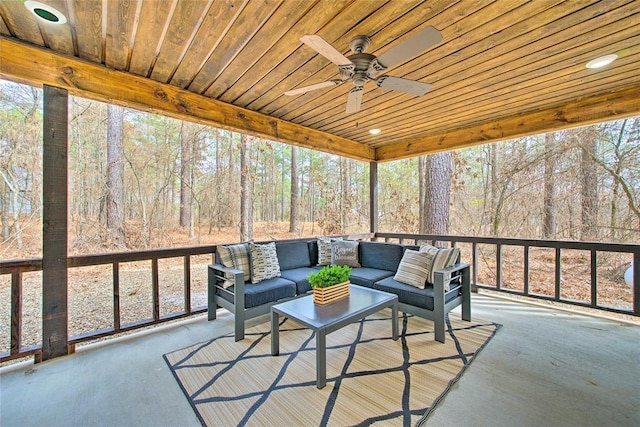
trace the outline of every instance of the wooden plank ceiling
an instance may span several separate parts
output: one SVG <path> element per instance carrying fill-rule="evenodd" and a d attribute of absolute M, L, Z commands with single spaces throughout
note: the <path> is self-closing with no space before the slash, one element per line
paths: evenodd
<path fill-rule="evenodd" d="M 62 25 L 45 24 L 17 0 L 0 0 L 0 78 L 38 85 L 47 84 L 66 88 L 73 94 L 237 130 L 368 161 L 384 161 L 640 114 L 640 0 L 496 0 L 65 0 L 41 0 L 64 14 L 69 21 Z M 339 78 L 338 67 L 300 41 L 301 35 L 317 34 L 346 56 L 350 56 L 349 41 L 356 35 L 367 35 L 372 42 L 367 52 L 378 56 L 429 25 L 442 32 L 442 42 L 384 73 L 432 84 L 430 92 L 420 97 L 376 87 L 374 82 L 367 82 L 360 112 L 350 114 L 344 112 L 350 83 L 293 96 L 282 95 L 287 90 Z M 613 52 L 620 57 L 609 66 L 595 70 L 584 67 L 589 60 Z M 382 129 L 377 137 L 367 132 L 371 128 Z"/>

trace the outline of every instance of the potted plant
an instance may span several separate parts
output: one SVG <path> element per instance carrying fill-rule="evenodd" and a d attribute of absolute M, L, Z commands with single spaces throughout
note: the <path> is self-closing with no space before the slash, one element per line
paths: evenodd
<path fill-rule="evenodd" d="M 320 304 L 326 304 L 345 297 L 349 295 L 349 278 L 351 271 L 351 267 L 346 265 L 342 266 L 327 266 L 309 276 L 308 280 L 313 289 L 314 298 L 314 302 Z"/>

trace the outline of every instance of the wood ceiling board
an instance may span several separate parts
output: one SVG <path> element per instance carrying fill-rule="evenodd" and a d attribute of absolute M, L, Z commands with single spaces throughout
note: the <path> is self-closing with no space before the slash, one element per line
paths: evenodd
<path fill-rule="evenodd" d="M 376 151 L 378 161 L 388 161 L 411 157 L 418 155 L 468 147 L 481 144 L 542 133 L 551 129 L 558 130 L 597 123 L 603 120 L 617 119 L 634 116 L 640 113 L 640 98 L 636 97 L 640 90 L 640 85 L 635 85 L 627 88 L 557 106 L 546 110 L 512 117 L 468 128 L 459 129 L 442 134 L 434 135 L 405 142 L 380 147 Z"/>
<path fill-rule="evenodd" d="M 339 78 L 338 67 L 332 64 L 314 74 L 306 72 L 311 76 L 302 81 L 297 81 L 302 67 L 290 75 L 271 91 L 270 95 L 273 101 L 262 107 L 256 104 L 257 109 L 261 112 L 292 121 L 298 121 L 297 116 L 306 112 L 310 105 L 320 105 L 322 111 L 336 107 L 340 108 L 340 114 L 344 115 L 348 91 L 353 88 L 353 84 L 349 82 L 344 82 L 340 90 L 320 90 L 293 97 L 282 95 L 285 91 L 295 87 L 300 87 Z M 401 3 L 393 3 L 375 12 L 361 24 L 351 30 L 333 44 L 338 50 L 342 47 L 337 43 L 343 43 L 348 50 L 348 42 L 357 35 L 376 33 L 371 38 L 372 42 L 367 52 L 374 54 L 384 52 L 389 46 L 384 44 L 385 40 L 392 39 L 398 30 L 407 30 L 422 22 L 429 22 L 433 17 L 433 9 L 446 8 L 451 4 L 451 0 L 446 0 L 438 2 L 432 2 L 433 8 L 426 7 L 422 4 L 418 5 Z M 313 63 L 309 62 L 303 68 L 314 67 Z M 270 98 L 263 97 L 267 102 Z"/>
<path fill-rule="evenodd" d="M 181 119 L 248 133 L 254 135 L 365 161 L 372 161 L 375 157 L 374 150 L 361 144 L 329 134 L 297 125 L 225 103 L 166 84 L 96 65 L 74 58 L 55 54 L 50 51 L 13 41 L 5 37 L 0 37 L 0 49 L 3 53 L 3 60 L 0 64 L 0 76 L 7 78 L 14 76 L 25 79 L 38 86 L 44 84 L 64 88 L 74 95 L 125 106 Z"/>
<path fill-rule="evenodd" d="M 487 23 L 487 14 L 495 14 L 495 6 L 478 9 L 469 9 L 469 4 L 477 4 L 469 2 L 463 2 L 432 18 L 428 22 L 441 30 L 443 35 L 452 46 L 440 44 L 413 59 L 402 66 L 394 68 L 389 74 L 398 77 L 404 77 L 427 82 L 431 82 L 425 71 L 442 57 L 449 54 L 452 49 L 457 50 L 477 39 L 482 39 L 486 34 L 486 30 L 477 36 L 459 37 L 455 34 L 463 33 L 464 29 L 473 34 L 473 30 Z M 318 108 L 307 111 L 294 117 L 289 114 L 282 115 L 281 118 L 314 127 L 321 127 L 336 120 L 350 123 L 368 115 L 379 99 L 384 102 L 384 96 L 396 98 L 400 93 L 377 88 L 375 84 L 371 82 L 365 86 L 364 108 L 358 113 L 348 116 L 344 115 L 344 100 L 349 88 L 322 95 L 314 105 L 322 105 L 322 108 Z M 373 53 L 378 55 L 386 51 L 389 47 L 377 50 Z M 467 16 L 459 21 L 452 21 L 454 16 Z M 336 92 L 340 93 L 338 98 L 328 99 Z M 510 7 L 520 3 L 509 2 Z M 412 99 L 403 95 L 406 100 Z M 451 21 L 453 25 L 446 25 Z M 456 41 L 460 44 L 455 45 Z"/>
<path fill-rule="evenodd" d="M 32 45 L 44 46 L 51 52 L 72 52 L 97 66 L 123 67 L 122 81 L 111 80 L 107 93 L 92 86 L 103 77 L 82 75 L 96 93 L 85 92 L 86 97 L 119 103 L 176 117 L 188 116 L 193 120 L 239 129 L 246 125 L 247 133 L 281 136 L 289 132 L 294 143 L 306 144 L 327 139 L 345 142 L 351 157 L 369 159 L 374 147 L 379 149 L 409 140 L 423 141 L 436 135 L 452 135 L 460 129 L 483 130 L 491 123 L 507 124 L 508 117 L 522 117 L 552 109 L 554 105 L 589 108 L 593 105 L 571 104 L 572 100 L 595 96 L 605 89 L 615 89 L 638 80 L 637 35 L 630 21 L 640 21 L 640 0 L 556 0 L 524 1 L 419 0 L 304 0 L 300 9 L 292 7 L 298 0 L 285 0 L 274 14 L 256 15 L 251 26 L 249 14 L 244 27 L 236 26 L 244 2 L 253 8 L 263 0 L 168 0 L 159 5 L 158 0 L 50 0 L 68 13 L 70 33 L 56 35 L 35 24 L 35 17 L 18 2 L 0 1 L 0 31 Z M 343 53 L 349 54 L 348 42 L 353 35 L 363 33 L 371 37 L 370 51 L 378 55 L 430 24 L 441 30 L 445 39 L 427 52 L 391 69 L 387 74 L 432 83 L 434 88 L 422 98 L 371 87 L 365 92 L 362 113 L 344 114 L 348 84 L 296 97 L 283 97 L 286 90 L 338 77 L 336 66 L 300 42 L 302 34 L 319 34 Z M 598 80 L 576 63 L 607 52 L 611 46 L 621 46 L 621 58 L 599 74 Z M 87 83 L 75 74 L 65 74 L 43 62 L 37 64 L 53 74 L 46 78 L 64 87 Z M 158 88 L 156 80 L 186 91 L 159 90 L 157 104 L 146 105 L 156 98 L 145 93 L 143 103 L 135 96 L 138 89 Z M 234 106 L 190 98 L 196 76 L 202 76 L 204 93 Z M 26 68 L 8 77 L 14 81 L 40 83 Z M 366 132 L 371 126 L 383 127 L 383 135 L 374 138 Z M 492 132 L 470 133 L 471 137 L 492 138 Z M 539 121 L 522 124 L 522 129 L 536 129 Z M 295 10 L 295 14 L 281 13 L 284 7 Z M 605 108 L 601 115 L 615 112 L 615 108 Z M 200 13 L 186 12 L 195 6 L 201 8 Z M 14 24 L 22 20 L 27 21 L 27 27 Z M 208 113 L 203 106 L 220 110 Z M 624 99 L 620 111 L 628 111 Z M 155 17 L 151 10 L 160 5 Z M 325 150 L 335 147 L 319 144 Z M 69 64 L 67 56 L 60 63 Z M 555 120 L 545 121 L 553 127 Z"/>
<path fill-rule="evenodd" d="M 577 87 L 581 84 L 575 80 L 570 80 L 562 84 L 554 85 L 555 89 L 550 93 L 540 90 L 534 98 L 529 91 L 530 99 L 519 99 L 508 105 L 498 102 L 491 106 L 482 107 L 483 116 L 469 114 L 458 118 L 451 123 L 438 125 L 433 123 L 428 119 L 423 121 L 426 125 L 417 129 L 413 132 L 398 132 L 393 134 L 393 139 L 387 138 L 384 143 L 401 143 L 405 141 L 415 139 L 416 134 L 430 135 L 444 133 L 456 125 L 467 127 L 477 126 L 483 123 L 489 122 L 500 115 L 508 117 L 519 111 L 525 111 L 535 105 L 537 110 L 544 110 L 576 98 L 589 98 L 590 94 L 585 92 L 577 96 Z M 638 75 L 639 70 L 635 64 L 630 64 L 626 66 L 619 67 L 620 74 L 612 75 L 604 79 L 598 76 L 591 76 L 582 81 L 586 84 L 590 84 L 593 89 L 591 94 L 612 90 L 619 86 L 621 81 L 626 80 L 630 84 L 636 83 L 638 79 L 630 79 L 629 75 Z M 374 138 L 364 138 L 358 142 L 363 142 L 375 148 L 379 147 Z M 383 125 L 381 129 L 387 129 Z M 640 60 L 639 56 L 635 61 Z"/>
<path fill-rule="evenodd" d="M 69 55 L 75 55 L 76 51 L 74 47 L 74 42 L 70 25 L 64 25 L 50 24 L 36 18 L 42 36 L 45 41 L 45 45 L 56 51 Z M 46 4 L 57 10 L 69 19 L 70 15 L 66 2 L 58 0 L 49 0 Z"/>
<path fill-rule="evenodd" d="M 78 55 L 81 58 L 96 63 L 104 63 L 104 55 L 105 45 L 102 34 L 103 28 L 103 17 L 102 4 L 101 0 L 75 0 L 73 3 L 73 16 L 68 17 L 75 27 L 75 33 Z"/>
<path fill-rule="evenodd" d="M 563 55 L 549 57 L 538 62 L 529 60 L 528 64 L 515 68 L 508 73 L 491 75 L 495 71 L 489 70 L 481 88 L 472 87 L 469 91 L 459 90 L 451 93 L 460 93 L 455 97 L 448 97 L 443 93 L 441 103 L 424 103 L 425 109 L 417 108 L 414 113 L 404 114 L 398 112 L 395 116 L 389 112 L 391 108 L 387 108 L 387 116 L 374 122 L 377 127 L 384 127 L 392 124 L 401 117 L 407 123 L 423 121 L 423 117 L 429 117 L 429 125 L 432 129 L 442 120 L 446 128 L 452 122 L 460 123 L 461 114 L 466 115 L 470 111 L 482 111 L 484 115 L 489 113 L 494 114 L 504 110 L 504 105 L 499 107 L 498 111 L 489 111 L 489 104 L 497 99 L 513 99 L 519 96 L 526 96 L 525 88 L 537 94 L 546 87 L 554 87 L 563 81 L 561 79 L 573 76 L 582 83 L 582 77 L 596 72 L 586 69 L 583 65 L 594 56 L 590 53 L 595 47 L 602 46 L 608 47 L 615 51 L 630 46 L 636 46 L 640 41 L 636 25 L 625 28 L 620 21 L 619 24 L 622 31 L 608 37 L 598 38 L 591 42 L 584 44 L 584 51 L 580 53 L 579 48 L 564 51 Z M 580 96 L 582 91 L 589 91 L 589 86 L 576 86 L 573 92 L 566 94 L 569 99 Z M 610 72 L 615 73 L 616 64 L 623 64 L 617 61 L 611 68 L 596 71 L 598 75 L 603 76 Z M 347 132 L 341 136 L 356 139 L 354 135 Z M 598 90 L 597 80 L 589 94 Z M 622 41 L 614 42 L 615 38 L 622 38 Z M 635 22 L 633 15 L 628 21 Z M 533 104 L 530 109 L 536 108 Z M 439 113 L 445 111 L 445 115 Z"/>
<path fill-rule="evenodd" d="M 232 103 L 253 87 L 270 73 L 275 73 L 275 70 L 287 57 L 301 48 L 302 44 L 299 39 L 303 34 L 314 33 L 333 17 L 336 12 L 350 3 L 350 0 L 337 0 L 332 3 L 333 9 L 326 7 L 326 3 L 318 2 L 302 19 L 298 21 L 278 43 L 269 49 L 252 67 L 250 71 L 243 73 L 242 77 L 236 81 L 232 87 L 218 97 L 220 100 Z M 283 78 L 287 72 L 286 67 L 282 67 Z"/>
<path fill-rule="evenodd" d="M 264 113 L 291 120 L 292 117 L 285 117 L 289 111 L 297 111 L 318 97 L 328 92 L 316 91 L 293 97 L 283 95 L 285 91 L 295 88 L 339 78 L 338 67 L 317 54 L 313 59 L 299 69 L 295 74 L 291 74 L 250 106 Z M 391 35 L 390 31 L 383 32 L 390 27 L 411 28 L 412 23 L 425 22 L 431 18 L 433 8 L 424 7 L 424 3 L 393 2 L 375 11 L 360 25 L 350 30 L 338 39 L 331 43 L 337 50 L 348 55 L 352 54 L 348 46 L 350 40 L 355 36 L 374 33 L 369 51 L 374 47 L 379 38 L 381 43 Z M 448 6 L 452 0 L 442 0 L 432 5 L 439 10 Z M 343 85 L 348 89 L 354 87 L 350 82 Z M 321 68 L 316 64 L 320 61 L 327 65 Z M 299 72 L 303 69 L 311 70 L 303 74 Z M 343 109 L 347 99 L 342 99 Z M 299 79 L 308 75 L 303 81 Z"/>
<path fill-rule="evenodd" d="M 128 70 L 131 48 L 132 50 L 134 38 L 133 34 L 135 27 L 139 20 L 138 13 L 139 15 L 142 0 L 132 0 L 132 1 L 122 2 L 116 1 L 106 2 L 107 9 L 106 32 L 105 65 L 117 70 Z"/>
<path fill-rule="evenodd" d="M 240 54 L 235 57 L 232 63 L 224 69 L 206 92 L 207 96 L 214 98 L 218 98 L 223 94 L 241 78 L 245 74 L 241 70 L 251 70 L 267 51 L 271 49 L 287 35 L 291 28 L 296 23 L 303 17 L 309 13 L 309 8 L 313 7 L 314 3 L 310 1 L 298 3 L 286 2 L 278 9 L 277 14 L 274 19 L 269 21 L 251 41 L 247 45 Z"/>
<path fill-rule="evenodd" d="M 429 103 L 437 91 L 444 89 L 453 81 L 470 86 L 481 70 L 493 70 L 494 64 L 488 65 L 490 58 L 502 58 L 518 48 L 527 53 L 536 37 L 543 38 L 550 31 L 544 27 L 557 19 L 560 13 L 570 13 L 576 10 L 564 7 L 543 10 L 541 14 L 520 22 L 510 13 L 501 16 L 496 22 L 489 21 L 460 37 L 455 37 L 453 33 L 444 28 L 443 33 L 447 41 L 433 50 L 422 60 L 425 55 L 415 60 L 420 61 L 416 71 L 402 76 L 406 78 L 428 81 L 433 84 L 432 91 L 422 98 Z M 363 111 L 352 118 L 340 118 L 339 108 L 321 113 L 314 111 L 309 113 L 310 120 L 303 120 L 299 116 L 295 122 L 308 126 L 322 128 L 329 131 L 339 129 L 341 123 L 364 118 L 371 120 L 393 113 L 379 106 L 410 99 L 405 95 L 380 89 L 375 89 L 378 96 L 371 96 L 364 101 L 370 100 L 369 107 L 371 111 Z M 534 12 L 527 7 L 517 11 L 519 17 L 524 12 Z M 571 3 L 580 8 L 587 2 L 576 2 Z M 488 37 L 482 36 L 496 30 L 500 31 Z M 534 2 L 533 3 L 547 6 L 545 2 Z M 326 126 L 326 123 L 333 122 L 331 126 Z M 405 71 L 408 67 L 404 67 L 401 71 Z M 452 50 L 458 54 L 451 54 Z M 575 24 L 570 22 L 569 27 Z M 446 76 L 440 79 L 440 75 Z M 338 117 L 337 122 L 333 118 Z"/>
<path fill-rule="evenodd" d="M 131 55 L 130 65 L 128 71 L 139 76 L 148 77 L 159 53 L 160 47 L 166 36 L 171 18 L 177 6 L 177 0 L 166 1 L 148 2 L 143 2 L 140 14 L 140 21 L 144 26 L 144 31 L 138 31 L 135 38 Z"/>
<path fill-rule="evenodd" d="M 208 10 L 212 5 L 212 0 L 204 1 L 183 1 L 178 2 L 171 18 L 169 26 L 151 74 L 151 79 L 161 82 L 166 82 L 170 81 L 181 61 L 187 53 L 188 48 L 194 44 L 194 38 L 207 15 Z"/>
<path fill-rule="evenodd" d="M 0 34 L 8 36 L 11 36 L 11 34 L 4 21 L 4 20 L 0 14 Z"/>
<path fill-rule="evenodd" d="M 201 71 L 193 82 L 193 88 L 198 87 L 198 83 L 201 77 L 205 78 L 205 83 L 202 90 L 198 89 L 197 91 L 208 96 L 211 96 L 207 91 L 219 76 L 229 65 L 251 40 L 254 36 L 261 37 L 258 34 L 266 23 L 271 19 L 275 20 L 281 18 L 281 16 L 275 16 L 283 0 L 263 0 L 260 2 L 250 2 L 239 16 L 214 52 L 204 65 Z M 263 43 L 264 39 L 259 40 Z"/>
<path fill-rule="evenodd" d="M 11 34 L 22 40 L 41 46 L 45 45 L 36 20 L 37 18 L 24 6 L 23 2 L 8 0 L 2 0 L 0 3 L 0 13 Z"/>
<path fill-rule="evenodd" d="M 632 24 L 626 27 L 621 20 L 616 24 L 623 30 L 607 37 L 597 38 L 592 42 L 584 44 L 584 51 L 580 52 L 576 49 L 564 51 L 561 55 L 546 58 L 539 62 L 531 61 L 526 65 L 516 68 L 502 75 L 490 69 L 482 88 L 471 87 L 469 91 L 458 90 L 450 93 L 460 93 L 455 97 L 448 97 L 444 93 L 439 104 L 436 99 L 423 103 L 424 109 L 417 109 L 408 115 L 399 112 L 394 115 L 390 113 L 391 107 L 386 108 L 387 115 L 373 118 L 362 123 L 364 127 L 390 127 L 402 117 L 407 124 L 424 122 L 424 117 L 429 117 L 429 126 L 431 130 L 440 123 L 444 128 L 464 120 L 461 115 L 468 115 L 472 112 L 481 111 L 485 114 L 496 114 L 500 111 L 506 113 L 503 99 L 514 99 L 521 97 L 529 102 L 528 91 L 538 94 L 548 87 L 553 87 L 556 93 L 557 85 L 568 79 L 573 78 L 579 80 L 571 92 L 566 94 L 568 98 L 580 96 L 582 92 L 593 93 L 598 91 L 598 81 L 593 81 L 592 88 L 584 85 L 584 76 L 591 75 L 604 76 L 608 73 L 617 73 L 616 68 L 624 63 L 624 55 L 611 66 L 603 70 L 589 70 L 583 65 L 594 56 L 589 52 L 601 46 L 610 48 L 614 52 L 640 43 L 640 37 L 636 28 L 633 24 L 638 19 L 631 15 L 625 24 Z M 350 139 L 361 141 L 354 132 L 345 132 L 340 134 Z M 628 56 L 634 48 L 624 50 Z M 497 111 L 490 108 L 498 102 Z M 638 77 L 632 73 L 629 77 L 633 79 Z M 615 43 L 614 39 L 622 39 Z M 447 114 L 439 114 L 442 110 Z M 523 107 L 519 103 L 517 108 Z M 333 133 L 335 129 L 328 130 Z M 524 74 L 514 74 L 519 72 Z"/>
<path fill-rule="evenodd" d="M 532 39 L 528 38 L 528 34 L 538 35 L 538 31 L 532 31 L 517 39 L 511 39 L 504 45 L 496 45 L 491 52 L 473 55 L 468 54 L 466 59 L 457 63 L 458 68 L 451 66 L 442 72 L 448 76 L 434 82 L 434 89 L 419 101 L 413 110 L 436 115 L 443 112 L 449 115 L 452 102 L 458 100 L 467 104 L 461 108 L 474 108 L 474 92 L 490 83 L 507 86 L 515 82 L 528 84 L 528 80 L 536 76 L 523 74 L 524 70 L 540 69 L 543 74 L 547 66 L 554 63 L 562 64 L 573 55 L 576 42 L 589 42 L 589 37 L 577 38 L 576 30 L 581 29 L 588 34 L 594 34 L 599 37 L 608 32 L 615 31 L 616 27 L 608 26 L 602 30 L 587 31 L 596 24 L 587 22 L 577 28 L 574 21 L 570 21 L 568 28 L 540 40 L 545 44 L 541 47 Z M 392 122 L 400 117 L 407 119 L 408 117 L 400 107 L 381 104 L 385 101 L 383 97 L 379 97 L 377 112 L 366 116 L 367 120 L 377 124 L 380 120 Z M 609 21 L 604 15 L 597 18 L 596 23 L 616 26 L 620 18 L 628 15 L 630 11 L 624 8 L 611 12 Z M 337 132 L 338 126 L 324 128 L 318 124 L 302 122 L 303 125 L 321 128 L 326 131 Z M 624 18 L 620 23 L 621 27 L 634 25 L 636 19 L 633 14 L 631 18 Z M 555 55 L 536 61 L 536 51 L 543 48 L 546 55 Z M 507 75 L 511 74 L 511 80 L 507 81 L 499 72 Z M 393 100 L 407 96 L 394 94 Z M 425 111 L 420 110 L 420 103 L 429 109 Z M 564 52 L 564 56 L 557 57 L 556 52 Z M 545 33 L 542 28 L 539 35 L 544 37 Z M 520 73 L 518 79 L 511 73 Z M 495 87 L 488 91 L 494 95 Z M 606 46 L 606 41 L 600 45 Z"/>
<path fill-rule="evenodd" d="M 300 34 L 297 38 L 299 48 L 280 63 L 267 75 L 234 101 L 234 104 L 244 106 L 254 110 L 260 110 L 259 100 L 266 93 L 272 93 L 276 96 L 281 96 L 288 88 L 284 89 L 277 85 L 282 82 L 284 76 L 289 76 L 294 69 L 296 76 L 300 73 L 307 77 L 311 72 L 299 67 L 310 61 L 321 64 L 320 67 L 334 67 L 332 63 L 302 43 L 299 38 L 305 34 Z M 380 7 L 381 2 L 377 1 L 369 2 L 353 2 L 333 16 L 325 26 L 312 33 L 318 35 L 330 43 L 352 28 L 354 24 L 368 16 Z M 326 8 L 333 10 L 330 3 L 322 2 L 321 4 Z"/>
<path fill-rule="evenodd" d="M 225 2 L 214 2 L 206 16 L 195 37 L 199 42 L 191 46 L 178 66 L 171 80 L 171 84 L 183 88 L 188 89 L 194 92 L 201 93 L 204 88 L 199 88 L 192 85 L 197 76 L 229 30 L 231 26 L 242 12 L 249 0 L 229 0 Z"/>

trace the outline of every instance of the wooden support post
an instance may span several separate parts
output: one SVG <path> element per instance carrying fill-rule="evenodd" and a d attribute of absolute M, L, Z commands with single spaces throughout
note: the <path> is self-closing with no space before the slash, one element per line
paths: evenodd
<path fill-rule="evenodd" d="M 21 348 L 22 320 L 23 305 L 22 290 L 22 272 L 12 273 L 11 286 L 11 323 L 10 354 L 18 354 Z"/>
<path fill-rule="evenodd" d="M 43 150 L 43 267 L 42 280 L 43 284 L 42 351 L 42 361 L 69 354 L 68 341 L 68 292 L 67 285 L 68 233 L 67 216 L 68 196 L 67 192 L 68 158 L 68 90 L 44 85 Z"/>
<path fill-rule="evenodd" d="M 378 181 L 377 162 L 370 162 L 370 178 L 369 182 L 370 198 L 370 232 L 375 234 L 378 230 Z"/>

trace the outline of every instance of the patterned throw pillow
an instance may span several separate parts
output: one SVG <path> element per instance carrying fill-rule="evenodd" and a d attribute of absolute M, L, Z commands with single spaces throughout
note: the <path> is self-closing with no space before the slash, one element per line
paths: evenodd
<path fill-rule="evenodd" d="M 237 244 L 222 246 L 218 246 L 217 249 L 220 259 L 223 265 L 228 268 L 232 268 L 243 271 L 245 282 L 249 282 L 251 279 L 251 271 L 250 266 L 248 244 L 241 243 Z M 223 286 L 225 289 L 233 285 L 233 282 L 229 276 L 224 282 Z"/>
<path fill-rule="evenodd" d="M 428 263 L 430 259 L 427 253 L 411 250 L 406 250 L 402 258 L 397 271 L 394 277 L 395 280 L 421 289 L 425 288 L 427 279 L 429 275 Z"/>
<path fill-rule="evenodd" d="M 434 284 L 434 272 L 454 265 L 459 256 L 460 251 L 459 248 L 451 248 L 445 249 L 439 248 L 429 245 L 421 245 L 419 252 L 427 254 L 429 260 L 427 266 L 429 273 L 427 280 L 429 284 Z"/>
<path fill-rule="evenodd" d="M 342 241 L 342 238 L 338 238 L 318 237 L 318 243 L 317 241 L 318 249 L 318 266 L 325 266 L 331 264 L 331 257 L 332 253 L 331 248 L 331 243 L 337 241 Z"/>
<path fill-rule="evenodd" d="M 331 243 L 331 265 L 347 265 L 351 267 L 361 267 L 358 261 L 358 250 L 359 242 L 355 241 L 340 240 Z"/>
<path fill-rule="evenodd" d="M 264 280 L 282 276 L 276 251 L 275 241 L 267 244 L 249 244 L 251 256 L 252 276 L 251 280 L 254 284 Z"/>

